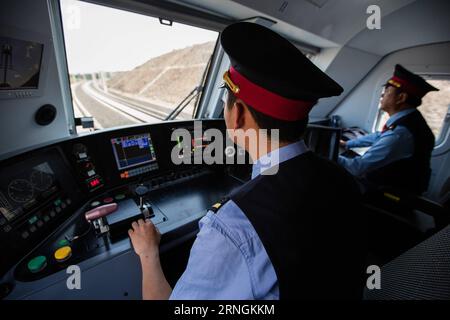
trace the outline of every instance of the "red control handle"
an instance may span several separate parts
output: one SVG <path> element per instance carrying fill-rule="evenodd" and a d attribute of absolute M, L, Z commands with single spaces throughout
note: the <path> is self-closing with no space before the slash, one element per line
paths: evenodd
<path fill-rule="evenodd" d="M 108 215 L 113 212 L 116 211 L 118 206 L 117 203 L 112 203 L 110 204 L 106 204 L 91 210 L 85 213 L 85 216 L 86 220 L 90 221 L 95 220 L 104 216 Z"/>

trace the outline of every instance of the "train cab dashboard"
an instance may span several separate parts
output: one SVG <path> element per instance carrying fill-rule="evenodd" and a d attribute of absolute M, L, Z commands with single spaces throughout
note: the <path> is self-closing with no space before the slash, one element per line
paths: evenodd
<path fill-rule="evenodd" d="M 173 287 L 185 269 L 193 242 L 198 231 L 198 222 L 214 204 L 238 188 L 250 178 L 251 169 L 247 154 L 226 140 L 225 123 L 221 118 L 207 120 L 173 121 L 104 130 L 59 141 L 0 160 L 0 288 L 0 299 L 22 300 L 97 299 L 141 299 L 141 273 L 139 259 L 133 249 L 127 233 L 132 222 L 141 219 L 151 219 L 161 233 L 160 256 L 162 267 L 169 282 Z M 309 124 L 303 139 L 311 151 L 330 160 L 337 160 L 341 129 L 328 126 L 329 122 L 323 120 Z M 74 272 L 80 272 L 79 284 L 71 283 Z M 246 160 L 240 164 L 238 156 L 241 152 Z M 234 151 L 230 152 L 230 144 Z"/>
<path fill-rule="evenodd" d="M 198 221 L 212 205 L 241 184 L 248 176 L 250 167 L 217 165 L 195 165 L 196 150 L 204 151 L 212 140 L 204 136 L 193 138 L 188 150 L 181 148 L 182 137 L 177 135 L 177 129 L 193 132 L 194 121 L 175 121 L 99 132 L 73 138 L 33 150 L 2 161 L 0 169 L 0 250 L 0 283 L 3 298 L 9 299 L 122 298 L 140 298 L 140 286 L 138 265 L 127 234 L 131 222 L 140 218 L 150 218 L 162 233 L 161 252 L 196 236 Z M 92 286 L 91 290 L 66 290 L 67 268 L 72 265 L 78 266 L 95 280 L 85 282 L 85 286 Z M 201 121 L 202 132 L 212 129 L 225 130 L 223 120 Z M 173 156 L 185 161 L 178 166 L 173 160 Z M 109 210 L 107 215 L 101 215 L 102 210 Z M 117 283 L 111 285 L 111 279 L 117 279 Z M 222 153 L 225 144 L 220 144 Z M 109 273 L 108 280 L 103 275 Z"/>

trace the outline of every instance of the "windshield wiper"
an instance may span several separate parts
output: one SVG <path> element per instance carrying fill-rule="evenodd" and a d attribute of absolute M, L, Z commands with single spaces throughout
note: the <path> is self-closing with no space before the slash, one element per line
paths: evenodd
<path fill-rule="evenodd" d="M 173 110 L 164 120 L 165 121 L 172 120 L 176 118 L 189 104 L 192 100 L 196 98 L 203 90 L 203 86 L 197 86 L 176 106 Z"/>

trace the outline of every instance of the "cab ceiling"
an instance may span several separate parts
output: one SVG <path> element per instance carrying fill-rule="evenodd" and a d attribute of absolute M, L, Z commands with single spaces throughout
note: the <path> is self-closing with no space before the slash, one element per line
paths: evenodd
<path fill-rule="evenodd" d="M 300 0 L 170 0 L 170 2 L 182 4 L 233 20 L 241 20 L 257 16 L 261 16 L 277 22 L 272 28 L 293 40 L 320 48 L 350 46 L 366 52 L 381 55 L 409 47 L 438 42 L 450 41 L 450 27 L 448 14 L 450 10 L 450 2 L 445 0 Z M 382 30 L 368 30 L 366 24 L 368 16 L 367 9 L 371 5 L 377 5 L 381 8 Z"/>
<path fill-rule="evenodd" d="M 172 2 L 185 3 L 239 20 L 245 19 L 256 16 L 264 16 L 277 22 L 277 26 L 274 27 L 277 31 L 288 34 L 290 38 L 320 47 L 329 47 L 343 45 L 359 32 L 366 27 L 367 16 L 366 11 L 369 5 L 376 4 L 383 8 L 381 14 L 385 16 L 415 1 L 415 0 L 292 0 L 172 0 Z M 305 37 L 304 32 L 311 34 L 309 38 Z"/>
<path fill-rule="evenodd" d="M 450 9 L 450 1 L 446 0 L 83 0 L 90 2 L 101 4 L 149 15 L 154 15 L 165 18 L 172 18 L 176 21 L 208 27 L 220 30 L 228 24 L 235 21 L 245 20 L 256 17 L 262 17 L 274 22 L 270 27 L 296 43 L 308 46 L 315 51 L 326 48 L 351 47 L 372 54 L 382 56 L 395 51 L 415 46 L 439 42 L 450 41 L 450 20 L 448 16 Z M 367 8 L 371 5 L 378 5 L 381 9 L 381 30 L 368 30 L 366 22 L 368 17 Z"/>

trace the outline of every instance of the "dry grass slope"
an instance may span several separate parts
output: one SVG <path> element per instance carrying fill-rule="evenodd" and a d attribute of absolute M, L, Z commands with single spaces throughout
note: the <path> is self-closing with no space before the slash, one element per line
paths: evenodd
<path fill-rule="evenodd" d="M 130 71 L 117 74 L 107 82 L 109 87 L 118 91 L 138 96 L 142 98 L 146 98 L 150 101 L 160 102 L 165 105 L 174 105 L 179 103 L 183 98 L 187 96 L 192 89 L 199 85 L 204 71 L 214 49 L 215 42 L 207 42 L 207 43 L 195 45 L 182 49 L 175 50 L 152 59 Z"/>
<path fill-rule="evenodd" d="M 441 90 L 438 92 L 432 92 L 426 95 L 423 99 L 423 103 L 419 108 L 436 137 L 438 137 L 443 124 L 443 121 L 450 105 L 450 81 L 446 80 L 430 80 L 429 83 Z"/>

